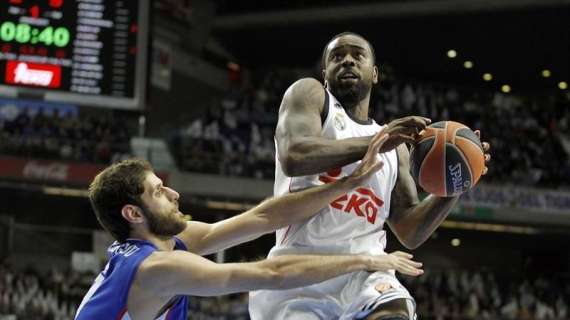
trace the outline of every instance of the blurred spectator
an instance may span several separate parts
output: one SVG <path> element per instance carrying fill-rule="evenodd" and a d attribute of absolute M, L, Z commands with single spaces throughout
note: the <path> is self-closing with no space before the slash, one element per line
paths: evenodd
<path fill-rule="evenodd" d="M 129 130 L 123 117 L 109 113 L 100 112 L 95 115 L 83 115 L 75 116 L 70 113 L 60 114 L 57 108 L 49 114 L 40 108 L 35 114 L 30 110 L 23 108 L 13 120 L 4 120 L 0 126 L 0 154 L 39 158 L 44 159 L 60 159 L 64 160 L 107 164 L 114 160 L 122 158 L 130 154 L 130 135 Z"/>

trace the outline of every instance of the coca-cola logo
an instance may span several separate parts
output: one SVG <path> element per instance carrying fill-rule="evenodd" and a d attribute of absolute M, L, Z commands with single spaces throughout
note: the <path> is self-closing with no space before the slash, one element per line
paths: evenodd
<path fill-rule="evenodd" d="M 23 176 L 27 178 L 47 180 L 54 180 L 63 181 L 67 180 L 68 176 L 68 166 L 64 164 L 58 163 L 50 163 L 44 164 L 34 161 L 30 161 L 24 166 L 23 171 Z"/>
<path fill-rule="evenodd" d="M 54 88 L 59 88 L 61 81 L 61 66 L 15 61 L 7 61 L 6 72 L 5 78 L 6 83 Z"/>

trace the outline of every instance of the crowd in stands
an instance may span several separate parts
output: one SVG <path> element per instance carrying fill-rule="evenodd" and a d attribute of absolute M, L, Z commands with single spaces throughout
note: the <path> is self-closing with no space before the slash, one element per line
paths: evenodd
<path fill-rule="evenodd" d="M 85 274 L 54 269 L 48 274 L 41 274 L 33 269 L 17 271 L 5 265 L 0 264 L 0 318 L 14 320 L 26 319 L 43 320 L 73 320 L 76 310 L 94 278 L 93 274 Z"/>
<path fill-rule="evenodd" d="M 428 269 L 425 274 L 418 278 L 400 277 L 402 282 L 416 299 L 418 318 L 428 320 L 473 320 L 477 319 L 504 320 L 565 320 L 570 318 L 570 283 L 566 275 L 556 274 L 548 274 L 538 275 L 534 278 L 527 276 L 520 278 L 512 274 L 502 275 L 490 272 L 446 271 L 433 272 Z M 83 296 L 94 279 L 94 275 L 56 270 L 43 275 L 30 269 L 18 272 L 4 265 L 0 265 L 0 319 L 71 320 Z M 189 305 L 189 320 L 249 320 L 247 308 L 248 295 L 244 293 L 218 297 L 191 297 Z"/>
<path fill-rule="evenodd" d="M 569 319 L 570 287 L 567 276 L 564 278 L 560 275 L 538 275 L 534 278 L 527 276 L 519 278 L 512 274 L 501 276 L 495 273 L 487 272 L 447 271 L 443 272 L 429 272 L 417 278 L 403 278 L 402 282 L 415 298 L 420 319 L 448 320 L 490 319 L 495 320 L 555 320 Z"/>
<path fill-rule="evenodd" d="M 40 159 L 59 159 L 71 161 L 105 164 L 127 157 L 130 152 L 130 134 L 120 117 L 116 117 L 111 113 L 98 113 L 86 115 L 69 112 L 62 113 L 57 109 L 50 110 L 18 108 L 10 118 L 0 118 L 0 154 L 39 158 Z"/>
<path fill-rule="evenodd" d="M 371 102 L 371 117 L 381 124 L 406 115 L 419 115 L 429 117 L 434 121 L 451 120 L 462 122 L 474 129 L 481 129 L 483 139 L 492 144 L 492 161 L 485 182 L 523 186 L 537 186 L 557 189 L 567 187 L 570 180 L 570 94 L 550 93 L 543 96 L 532 95 L 503 94 L 495 90 L 472 89 L 448 85 L 437 85 L 419 81 L 401 81 L 388 74 L 374 92 Z M 234 85 L 222 98 L 215 97 L 202 114 L 174 133 L 169 139 L 178 165 L 182 170 L 214 174 L 272 179 L 274 174 L 274 135 L 281 98 L 287 87 L 299 76 L 298 72 L 267 71 L 258 81 L 253 80 Z M 121 117 L 110 112 L 76 113 L 51 110 L 19 108 L 17 114 L 10 117 L 0 116 L 0 154 L 106 164 L 128 157 L 130 153 L 130 131 Z"/>
<path fill-rule="evenodd" d="M 388 76 L 376 87 L 371 102 L 371 117 L 381 124 L 406 115 L 419 115 L 428 117 L 435 121 L 452 120 L 464 123 L 474 129 L 481 129 L 484 140 L 491 142 L 493 159 L 486 181 L 492 183 L 558 188 L 570 182 L 570 166 L 568 154 L 561 141 L 570 139 L 570 96 L 559 93 L 550 93 L 545 96 L 520 96 L 516 94 L 505 94 L 492 90 L 462 88 L 450 85 L 436 85 L 418 81 L 400 81 Z M 281 98 L 286 89 L 295 79 L 290 73 L 269 72 L 259 81 L 233 88 L 222 98 L 214 101 L 202 117 L 198 117 L 177 132 L 173 150 L 183 170 L 238 176 L 272 179 L 274 172 L 273 156 L 275 151 L 273 138 Z"/>

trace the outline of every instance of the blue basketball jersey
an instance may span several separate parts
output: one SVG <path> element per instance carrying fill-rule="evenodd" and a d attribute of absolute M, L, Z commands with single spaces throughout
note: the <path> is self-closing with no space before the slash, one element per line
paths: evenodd
<path fill-rule="evenodd" d="M 114 242 L 108 249 L 109 260 L 105 268 L 98 276 L 84 298 L 76 313 L 75 320 L 98 320 L 102 319 L 123 320 L 130 320 L 127 304 L 129 290 L 132 284 L 135 275 L 141 262 L 157 249 L 151 242 L 135 239 L 129 239 L 123 243 Z M 188 309 L 188 298 L 184 296 L 178 296 L 171 300 L 170 304 L 156 320 L 186 320 Z M 181 240 L 175 238 L 175 250 L 188 250 Z"/>

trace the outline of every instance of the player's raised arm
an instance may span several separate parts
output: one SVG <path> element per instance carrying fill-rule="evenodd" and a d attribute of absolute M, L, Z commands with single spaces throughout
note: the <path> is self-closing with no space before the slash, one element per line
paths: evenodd
<path fill-rule="evenodd" d="M 274 198 L 265 201 L 244 213 L 213 224 L 197 223 L 190 223 L 184 232 L 178 235 L 187 245 L 190 251 L 201 255 L 212 253 L 256 238 L 266 233 L 272 232 L 279 228 L 304 221 L 317 213 L 321 209 L 338 197 L 359 185 L 369 178 L 383 166 L 382 162 L 378 160 L 377 154 L 379 150 L 388 139 L 388 135 L 383 132 L 380 132 L 374 136 L 362 161 L 352 174 L 335 182 Z"/>
<path fill-rule="evenodd" d="M 323 120 L 321 116 L 325 107 L 326 93 L 321 82 L 311 78 L 304 78 L 291 85 L 284 95 L 279 114 L 279 118 L 275 135 L 278 147 L 278 152 L 277 156 L 285 173 L 290 176 L 298 176 L 318 173 L 343 166 L 361 159 L 367 150 L 371 137 L 352 138 L 343 140 L 333 140 L 322 137 L 321 132 Z"/>
<path fill-rule="evenodd" d="M 262 289 L 285 289 L 308 285 L 324 281 L 337 276 L 356 271 L 381 271 L 394 270 L 412 276 L 422 275 L 421 263 L 411 260 L 412 256 L 406 253 L 398 252 L 386 255 L 375 256 L 343 255 L 335 256 L 305 255 L 297 256 L 293 255 L 276 257 L 257 262 L 218 264 L 206 259 L 190 253 L 181 251 L 155 253 L 144 261 L 141 265 L 135 279 L 135 285 L 151 294 L 163 297 L 171 297 L 177 295 L 188 295 L 211 296 Z"/>

